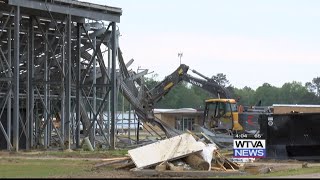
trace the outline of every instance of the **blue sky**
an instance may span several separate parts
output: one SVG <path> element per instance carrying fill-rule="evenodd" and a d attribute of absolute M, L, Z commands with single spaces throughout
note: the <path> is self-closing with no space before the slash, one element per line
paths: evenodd
<path fill-rule="evenodd" d="M 248 86 L 255 89 L 266 82 L 280 88 L 284 83 L 295 81 L 305 83 L 320 75 L 320 1 L 311 0 L 193 0 L 108 0 L 96 0 L 94 3 L 123 8 L 123 12 L 118 25 L 121 35 L 119 43 L 126 61 L 132 59 L 136 60 L 130 68 L 136 70 L 139 66 L 158 75 L 156 79 L 161 80 L 175 70 L 179 65 L 178 53 L 183 51 L 182 62 L 201 73 L 210 77 L 219 73 L 225 74 L 232 85 L 238 88 Z M 190 75 L 195 75 L 189 70 Z"/>

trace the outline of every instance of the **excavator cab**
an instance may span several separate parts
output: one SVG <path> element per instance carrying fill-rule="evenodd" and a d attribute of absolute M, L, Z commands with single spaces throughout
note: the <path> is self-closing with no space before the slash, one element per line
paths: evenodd
<path fill-rule="evenodd" d="M 239 130 L 243 130 L 242 126 L 239 124 L 238 119 L 238 115 L 237 104 L 235 100 L 233 99 L 209 99 L 205 101 L 205 106 L 204 123 L 205 127 L 209 128 L 210 129 L 219 129 L 234 130 L 238 131 Z"/>

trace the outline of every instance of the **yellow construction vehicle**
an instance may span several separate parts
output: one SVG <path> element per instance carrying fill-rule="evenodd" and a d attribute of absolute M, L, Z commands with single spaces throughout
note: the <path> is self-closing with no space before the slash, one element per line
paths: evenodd
<path fill-rule="evenodd" d="M 209 130 L 224 132 L 225 129 L 232 134 L 234 132 L 244 131 L 245 132 L 252 131 L 253 134 L 259 129 L 258 120 L 259 115 L 267 110 L 266 109 L 248 108 L 245 110 L 241 110 L 240 105 L 237 105 L 237 100 L 231 98 L 231 96 L 228 90 L 213 79 L 209 78 L 194 70 L 191 71 L 203 78 L 194 77 L 187 73 L 190 67 L 182 63 L 173 73 L 168 76 L 147 93 L 148 95 L 146 99 L 148 99 L 147 104 L 143 106 L 150 109 L 148 110 L 152 113 L 153 104 L 159 101 L 176 85 L 181 81 L 185 81 L 206 91 L 216 98 L 210 99 L 205 100 L 205 104 L 203 124 L 198 124 L 201 126 Z"/>
<path fill-rule="evenodd" d="M 205 90 L 214 96 L 219 97 L 215 99 L 209 99 L 205 101 L 205 107 L 204 122 L 205 127 L 209 129 L 216 128 L 239 131 L 244 129 L 239 122 L 239 115 L 237 109 L 237 103 L 235 99 L 230 99 L 230 94 L 227 89 L 220 85 L 214 80 L 211 78 L 209 78 L 194 70 L 191 71 L 204 79 L 197 78 L 187 73 L 189 68 L 186 64 L 181 64 L 178 69 L 168 76 L 160 83 L 154 88 L 150 92 L 151 96 L 149 105 L 150 104 L 158 101 L 166 94 L 177 84 L 181 81 L 185 81 L 192 84 Z"/>
<path fill-rule="evenodd" d="M 235 99 L 209 99 L 205 101 L 204 120 L 204 125 L 205 127 L 210 129 L 214 128 L 219 129 L 225 129 L 239 131 L 243 130 L 243 127 L 240 125 L 239 120 L 239 114 L 237 106 L 237 103 Z"/>

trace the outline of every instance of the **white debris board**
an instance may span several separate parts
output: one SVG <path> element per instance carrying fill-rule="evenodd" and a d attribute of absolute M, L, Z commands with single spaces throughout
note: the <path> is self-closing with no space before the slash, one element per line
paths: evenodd
<path fill-rule="evenodd" d="M 153 143 L 148 145 L 133 149 L 128 151 L 128 153 L 135 164 L 137 168 L 143 168 L 158 164 L 164 161 L 177 159 L 202 150 L 204 145 L 202 142 L 197 142 L 191 134 L 186 133 L 184 134 L 167 139 Z"/>

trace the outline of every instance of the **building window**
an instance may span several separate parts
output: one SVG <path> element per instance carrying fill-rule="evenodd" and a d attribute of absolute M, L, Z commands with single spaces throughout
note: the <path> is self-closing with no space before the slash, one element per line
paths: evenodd
<path fill-rule="evenodd" d="M 193 131 L 194 130 L 193 125 L 195 122 L 194 117 L 176 117 L 175 120 L 175 127 L 177 130 L 186 131 L 184 130 L 189 130 Z"/>

